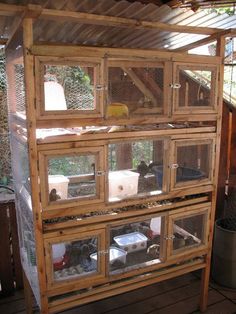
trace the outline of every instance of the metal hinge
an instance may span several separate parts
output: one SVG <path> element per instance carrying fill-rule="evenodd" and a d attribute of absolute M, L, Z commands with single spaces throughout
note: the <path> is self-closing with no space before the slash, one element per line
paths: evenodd
<path fill-rule="evenodd" d="M 171 164 L 169 167 L 172 169 L 176 169 L 180 166 L 176 163 L 175 164 Z"/>
<path fill-rule="evenodd" d="M 174 84 L 170 84 L 170 87 L 174 89 L 178 89 L 181 88 L 181 84 L 179 83 L 172 83 Z"/>

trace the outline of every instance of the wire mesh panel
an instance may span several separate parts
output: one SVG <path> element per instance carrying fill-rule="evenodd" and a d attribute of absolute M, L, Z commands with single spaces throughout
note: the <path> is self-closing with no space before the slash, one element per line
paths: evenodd
<path fill-rule="evenodd" d="M 206 235 L 207 215 L 206 211 L 200 214 L 184 215 L 179 215 L 176 217 L 172 217 L 171 231 L 172 235 L 171 236 L 172 240 L 171 248 L 172 246 L 171 254 L 177 254 L 186 250 L 197 248 L 202 245 L 206 244 Z"/>
<path fill-rule="evenodd" d="M 216 108 L 217 74 L 217 67 L 209 66 L 197 66 L 181 65 L 177 64 L 175 68 L 173 87 L 175 103 L 174 106 L 175 111 L 185 112 L 183 111 L 190 112 L 191 110 L 198 111 L 212 111 Z"/>
<path fill-rule="evenodd" d="M 20 63 L 15 63 L 14 66 L 15 85 L 15 90 L 16 108 L 16 112 L 26 115 L 26 107 L 25 90 L 24 71 L 24 67 L 23 63 L 19 64 Z"/>
<path fill-rule="evenodd" d="M 98 113 L 100 109 L 99 108 L 100 96 L 102 88 L 100 84 L 100 65 L 97 63 L 79 63 L 71 64 L 71 62 L 59 64 L 60 63 L 40 63 L 42 75 L 40 84 L 42 85 L 42 100 L 40 106 L 41 106 L 40 113 L 49 113 L 52 111 L 60 111 L 57 113 L 69 112 L 76 113 L 76 112 L 89 114 L 90 113 Z"/>
<path fill-rule="evenodd" d="M 9 140 L 8 118 L 7 103 L 7 84 L 6 80 L 5 57 L 4 51 L 0 49 L 0 153 L 1 157 L 0 164 L 0 185 L 7 185 L 11 184 L 12 177 L 11 172 L 11 158 Z"/>
<path fill-rule="evenodd" d="M 42 197 L 44 205 L 58 206 L 66 202 L 70 201 L 70 206 L 72 206 L 73 200 L 78 207 L 78 199 L 85 202 L 89 202 L 105 198 L 101 194 L 104 177 L 99 171 L 102 171 L 103 167 L 102 165 L 103 161 L 102 157 L 103 151 L 101 147 L 90 147 L 90 148 L 71 150 L 64 150 L 63 152 L 49 151 L 41 155 L 42 161 L 40 166 L 41 178 L 41 185 Z"/>
<path fill-rule="evenodd" d="M 177 141 L 175 144 L 174 158 L 174 162 L 171 166 L 172 174 L 172 186 L 177 186 L 198 184 L 202 184 L 203 181 L 208 181 L 212 180 L 212 175 L 213 161 L 212 156 L 213 144 L 212 140 L 196 141 L 193 140 L 189 141 Z"/>
<path fill-rule="evenodd" d="M 20 249 L 20 254 L 21 258 L 22 266 L 29 281 L 35 297 L 38 304 L 40 307 L 39 285 L 38 280 L 38 276 L 36 254 L 36 248 L 34 232 L 33 215 L 32 210 L 31 197 L 24 188 L 20 192 L 16 192 L 16 208 L 19 239 Z"/>
<path fill-rule="evenodd" d="M 116 201 L 122 199 L 145 194 L 159 194 L 163 192 L 163 181 L 164 173 L 163 169 L 164 151 L 164 142 L 161 140 L 134 140 L 136 141 L 110 144 L 108 147 L 109 175 L 108 174 L 109 187 L 109 201 Z"/>
<path fill-rule="evenodd" d="M 110 274 L 115 274 L 130 271 L 138 268 L 138 269 L 161 263 L 164 257 L 163 252 L 164 248 L 162 247 L 164 234 L 164 223 L 165 217 L 155 217 L 141 220 L 118 225 L 111 227 L 110 232 L 109 262 L 109 268 Z"/>
<path fill-rule="evenodd" d="M 68 234 L 65 236 L 45 240 L 45 247 L 46 257 L 48 261 L 47 266 L 47 270 L 48 284 L 49 288 L 57 287 L 60 285 L 64 285 L 69 291 L 72 284 L 73 290 L 75 282 L 80 284 L 81 287 L 91 286 L 91 280 L 94 280 L 105 277 L 104 269 L 105 259 L 105 242 L 104 229 L 98 230 L 91 230 L 87 232 L 73 234 Z"/>
<path fill-rule="evenodd" d="M 146 114 L 163 114 L 164 90 L 163 82 L 164 78 L 164 69 L 160 66 L 146 66 L 142 65 L 135 67 L 131 65 L 126 65 L 125 62 L 123 66 L 110 66 L 108 69 L 108 97 L 107 116 L 112 118 L 134 116 Z"/>

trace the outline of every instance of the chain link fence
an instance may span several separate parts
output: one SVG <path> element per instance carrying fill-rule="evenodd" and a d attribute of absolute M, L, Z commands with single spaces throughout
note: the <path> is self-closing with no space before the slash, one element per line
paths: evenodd
<path fill-rule="evenodd" d="M 0 162 L 0 185 L 6 186 L 10 184 L 12 180 L 11 169 L 11 158 L 9 140 L 8 116 L 7 103 L 7 85 L 6 78 L 5 61 L 5 56 L 4 49 L 0 49 L 0 157 L 1 155 Z"/>

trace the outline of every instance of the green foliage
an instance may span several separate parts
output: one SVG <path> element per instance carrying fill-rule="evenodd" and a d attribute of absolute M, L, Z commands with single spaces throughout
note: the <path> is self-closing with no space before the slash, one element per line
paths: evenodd
<path fill-rule="evenodd" d="M 85 156 L 71 156 L 59 157 L 51 158 L 48 163 L 49 176 L 50 175 L 60 175 L 71 176 L 85 174 L 89 174 L 93 172 L 94 171 L 93 166 L 95 163 L 95 157 L 91 155 L 87 155 Z"/>
<path fill-rule="evenodd" d="M 230 16 L 235 14 L 235 9 L 232 5 L 231 7 L 227 7 L 215 8 L 206 9 L 204 10 L 208 12 L 206 13 L 213 13 L 213 12 L 218 14 L 219 15 L 224 14 L 228 14 Z"/>

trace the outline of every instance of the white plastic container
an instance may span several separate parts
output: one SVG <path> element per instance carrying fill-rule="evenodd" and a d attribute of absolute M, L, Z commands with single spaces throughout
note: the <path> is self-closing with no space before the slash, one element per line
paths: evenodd
<path fill-rule="evenodd" d="M 129 233 L 127 234 L 114 237 L 114 241 L 119 245 L 119 247 L 128 253 L 145 249 L 147 248 L 147 237 L 143 234 L 139 232 L 132 232 L 134 233 Z"/>
<path fill-rule="evenodd" d="M 120 198 L 137 194 L 138 190 L 138 183 L 139 173 L 134 172 L 129 170 L 122 170 L 118 171 L 115 171 L 109 172 L 109 199 L 116 198 Z"/>
<path fill-rule="evenodd" d="M 68 187 L 69 179 L 63 175 L 50 175 L 48 176 L 49 194 L 52 189 L 56 189 L 57 193 L 61 198 L 62 199 L 67 199 L 68 197 Z"/>
<path fill-rule="evenodd" d="M 122 263 L 125 264 L 126 262 L 126 258 L 127 252 L 119 248 L 115 247 L 110 247 L 109 252 L 109 260 L 110 264 L 112 264 L 116 261 L 118 260 Z M 95 261 L 97 261 L 97 253 L 94 253 L 90 255 L 90 258 Z"/>

